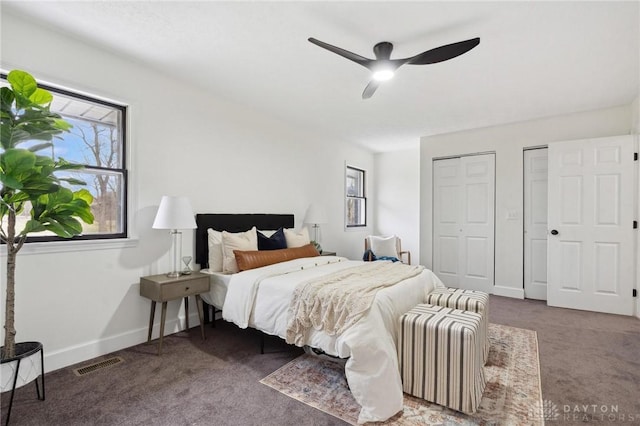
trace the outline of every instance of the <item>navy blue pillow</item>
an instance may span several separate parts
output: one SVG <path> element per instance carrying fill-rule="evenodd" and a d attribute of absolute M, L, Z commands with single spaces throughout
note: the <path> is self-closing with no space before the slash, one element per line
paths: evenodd
<path fill-rule="evenodd" d="M 267 237 L 257 230 L 258 250 L 270 250 L 283 249 L 287 248 L 287 245 L 283 229 L 281 226 L 271 237 Z"/>

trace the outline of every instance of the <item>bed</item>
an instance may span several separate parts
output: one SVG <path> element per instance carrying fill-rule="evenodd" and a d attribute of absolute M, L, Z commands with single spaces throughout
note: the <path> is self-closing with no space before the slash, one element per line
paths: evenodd
<path fill-rule="evenodd" d="M 319 349 L 329 355 L 345 359 L 345 374 L 352 394 L 361 407 L 358 423 L 387 420 L 403 408 L 403 396 L 396 351 L 398 318 L 423 300 L 434 288 L 443 286 L 439 279 L 429 270 L 418 267 L 411 276 L 391 286 L 382 288 L 376 293 L 371 306 L 355 323 L 336 334 L 314 329 L 296 337 L 295 344 Z M 323 256 L 302 258 L 248 270 L 230 275 L 211 273 L 211 292 L 202 296 L 205 301 L 222 310 L 222 317 L 242 328 L 252 327 L 270 335 L 274 335 L 290 341 L 291 300 L 300 284 L 316 280 L 324 276 L 339 276 L 380 262 L 353 261 L 339 256 Z M 196 260 L 204 271 L 208 265 L 207 229 L 211 228 L 219 231 L 240 232 L 256 227 L 263 230 L 277 229 L 281 227 L 293 228 L 294 220 L 293 215 L 248 214 L 197 214 L 196 219 Z"/>

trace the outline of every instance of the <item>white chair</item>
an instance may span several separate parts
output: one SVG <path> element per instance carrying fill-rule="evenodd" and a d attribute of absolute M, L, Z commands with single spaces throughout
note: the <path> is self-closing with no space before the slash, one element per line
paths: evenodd
<path fill-rule="evenodd" d="M 401 247 L 401 239 L 395 235 L 387 236 L 376 236 L 370 235 L 365 238 L 365 252 L 369 251 L 369 261 L 373 260 L 373 254 L 377 257 L 394 257 L 400 260 L 402 263 L 411 264 L 411 255 L 409 251 L 403 251 Z M 406 254 L 406 263 L 404 258 Z"/>

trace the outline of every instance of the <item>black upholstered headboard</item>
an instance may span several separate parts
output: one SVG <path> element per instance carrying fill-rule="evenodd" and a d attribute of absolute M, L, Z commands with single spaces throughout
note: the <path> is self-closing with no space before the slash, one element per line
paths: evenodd
<path fill-rule="evenodd" d="M 254 226 L 260 230 L 273 230 L 281 227 L 288 228 L 294 228 L 294 214 L 196 214 L 196 221 L 197 226 L 196 233 L 196 261 L 203 269 L 208 267 L 208 236 L 207 229 L 211 228 L 218 231 L 239 232 L 247 231 Z"/>

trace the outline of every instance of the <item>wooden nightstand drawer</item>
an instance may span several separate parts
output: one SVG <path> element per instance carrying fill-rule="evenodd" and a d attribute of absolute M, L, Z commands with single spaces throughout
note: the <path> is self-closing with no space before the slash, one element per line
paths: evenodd
<path fill-rule="evenodd" d="M 170 285 L 162 285 L 160 289 L 160 301 L 177 299 L 183 297 L 194 295 L 209 291 L 209 281 L 207 277 L 197 279 L 184 282 L 175 283 Z"/>
<path fill-rule="evenodd" d="M 157 302 L 161 302 L 173 300 L 209 291 L 209 276 L 196 272 L 191 275 L 174 278 L 169 278 L 164 275 L 158 275 L 140 278 L 140 295 Z"/>

